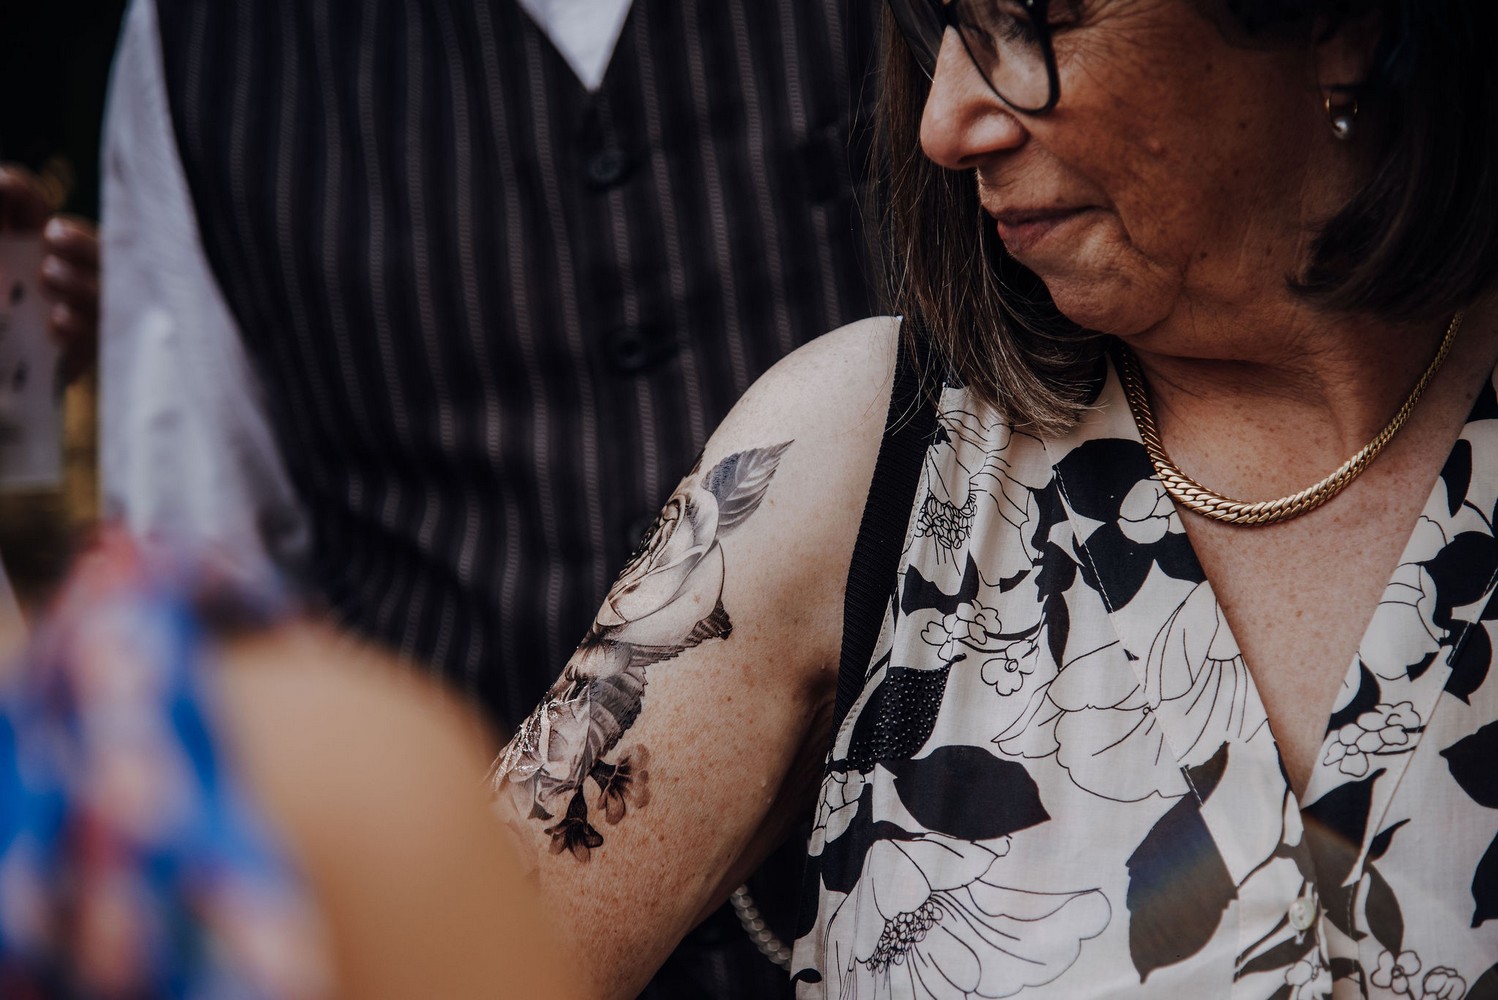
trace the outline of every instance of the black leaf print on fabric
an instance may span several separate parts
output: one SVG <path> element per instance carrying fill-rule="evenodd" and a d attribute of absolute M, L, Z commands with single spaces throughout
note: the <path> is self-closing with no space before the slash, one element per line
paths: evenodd
<path fill-rule="evenodd" d="M 850 738 L 846 762 L 853 770 L 867 771 L 877 762 L 911 758 L 924 747 L 935 725 L 947 684 L 949 667 L 944 666 L 933 671 L 891 666 L 861 709 Z"/>
<path fill-rule="evenodd" d="M 1054 663 L 1066 663 L 1065 646 L 1070 630 L 1070 613 L 1065 596 L 1073 587 L 1077 574 L 1077 564 L 1063 549 L 1048 540 L 1034 546 L 1041 556 L 1036 577 L 1036 587 L 1043 596 L 1042 608 L 1048 646 Z"/>
<path fill-rule="evenodd" d="M 1043 619 L 1049 651 L 1055 663 L 1066 663 L 1065 645 L 1070 632 L 1070 613 L 1063 592 L 1057 592 L 1047 596 L 1043 606 Z"/>
<path fill-rule="evenodd" d="M 1316 869 L 1318 882 L 1324 886 L 1341 885 L 1347 881 L 1361 849 L 1366 831 L 1374 783 L 1386 771 L 1379 769 L 1363 779 L 1338 786 L 1313 803 L 1303 808 L 1307 839 Z"/>
<path fill-rule="evenodd" d="M 974 601 L 983 582 L 973 557 L 968 554 L 962 580 L 957 594 L 947 595 L 938 585 L 927 580 L 914 565 L 907 566 L 904 580 L 900 588 L 900 611 L 907 616 L 919 610 L 934 609 L 945 615 L 955 613 L 960 606 Z"/>
<path fill-rule="evenodd" d="M 876 843 L 887 841 L 907 841 L 919 839 L 919 834 L 904 829 L 897 824 L 885 820 L 873 821 L 872 816 L 873 785 L 865 785 L 859 800 L 857 810 L 846 831 L 827 845 L 821 857 L 822 883 L 830 890 L 846 894 L 852 892 L 862 875 L 867 854 Z"/>
<path fill-rule="evenodd" d="M 1445 688 L 1448 693 L 1462 701 L 1470 704 L 1471 695 L 1481 688 L 1490 671 L 1493 654 L 1491 640 L 1485 628 L 1479 625 L 1474 627 L 1464 643 L 1448 677 Z"/>
<path fill-rule="evenodd" d="M 1475 904 L 1471 926 L 1475 928 L 1487 920 L 1498 916 L 1498 837 L 1494 838 L 1479 862 L 1475 872 L 1471 888 Z"/>
<path fill-rule="evenodd" d="M 1314 948 L 1316 941 L 1313 934 L 1300 934 L 1285 940 L 1245 963 L 1233 976 L 1235 981 L 1245 976 L 1266 971 L 1286 968 L 1302 958 Z"/>
<path fill-rule="evenodd" d="M 1158 565 L 1169 577 L 1198 584 L 1206 579 L 1184 532 L 1166 532 L 1155 542 L 1137 542 L 1123 531 L 1123 506 L 1130 489 L 1142 482 L 1153 481 L 1154 472 L 1142 444 L 1124 439 L 1097 439 L 1086 442 L 1069 452 L 1055 467 L 1057 476 L 1065 483 L 1066 498 L 1077 513 L 1102 525 L 1087 538 L 1078 540 L 1090 557 L 1082 563 L 1083 580 L 1093 589 L 1105 594 L 1111 607 L 1123 606 L 1136 596 L 1153 566 Z"/>
<path fill-rule="evenodd" d="M 1331 715 L 1327 729 L 1328 733 L 1339 730 L 1344 726 L 1352 723 L 1365 713 L 1373 710 L 1381 702 L 1381 691 L 1377 679 L 1367 667 L 1360 662 L 1359 667 L 1359 688 L 1352 700 L 1341 710 Z"/>
<path fill-rule="evenodd" d="M 1038 553 L 1048 543 L 1053 527 L 1068 520 L 1066 508 L 1057 483 L 1054 478 L 1044 488 L 1032 491 L 1035 504 L 1034 530 L 1030 540 L 1031 548 Z"/>
<path fill-rule="evenodd" d="M 1350 924 L 1352 886 L 1346 884 L 1362 846 L 1367 827 L 1374 783 L 1385 771 L 1380 769 L 1361 780 L 1340 785 L 1315 802 L 1302 808 L 1306 843 L 1315 869 L 1314 881 L 1320 884 L 1324 911 L 1328 920 L 1345 934 L 1356 936 L 1358 932 Z"/>
<path fill-rule="evenodd" d="M 799 887 L 799 893 L 795 913 L 794 939 L 798 940 L 812 933 L 817 925 L 820 896 L 826 883 L 824 874 L 826 851 L 822 853 L 807 855 Z"/>
<path fill-rule="evenodd" d="M 1272 994 L 1266 1000 L 1291 1000 L 1293 993 L 1293 987 L 1288 983 L 1282 983 L 1280 987 Z"/>
<path fill-rule="evenodd" d="M 1465 1000 L 1498 1000 L 1498 963 L 1487 970 L 1473 983 L 1465 996 Z"/>
<path fill-rule="evenodd" d="M 1468 417 L 1468 423 L 1475 421 L 1498 419 L 1498 395 L 1491 380 L 1487 380 L 1483 384 Z"/>
<path fill-rule="evenodd" d="M 1449 633 L 1457 631 L 1454 610 L 1474 603 L 1483 597 L 1498 562 L 1498 540 L 1488 533 L 1470 531 L 1459 534 L 1449 542 L 1431 559 L 1423 564 L 1435 586 L 1436 605 L 1433 616 L 1434 624 Z"/>
<path fill-rule="evenodd" d="M 1374 937 L 1385 949 L 1395 956 L 1402 952 L 1404 930 L 1404 922 L 1397 898 L 1385 879 L 1372 865 L 1366 867 L 1368 886 L 1365 902 L 1365 913 L 1368 926 Z"/>
<path fill-rule="evenodd" d="M 1486 532 L 1468 531 L 1457 535 L 1425 564 L 1436 586 L 1440 603 L 1449 609 L 1470 604 L 1482 597 L 1492 576 L 1492 568 L 1498 561 L 1498 540 Z"/>
<path fill-rule="evenodd" d="M 1398 822 L 1382 831 L 1374 837 L 1370 844 L 1368 852 L 1368 861 L 1376 861 L 1382 858 L 1391 844 L 1395 832 L 1410 821 L 1406 819 Z"/>
<path fill-rule="evenodd" d="M 1498 722 L 1490 723 L 1441 751 L 1441 755 L 1447 759 L 1450 771 L 1455 781 L 1473 801 L 1487 808 L 1498 809 L 1498 748 Z"/>
<path fill-rule="evenodd" d="M 719 463 L 705 475 L 701 485 L 718 499 L 719 531 L 727 531 L 736 527 L 754 513 L 762 500 L 777 467 L 778 461 L 790 444 L 786 442 L 774 446 L 735 453 Z"/>
<path fill-rule="evenodd" d="M 1211 762 L 1187 771 L 1196 794 L 1183 796 L 1170 808 L 1128 858 L 1129 883 L 1125 903 L 1130 912 L 1129 939 L 1131 956 L 1142 984 L 1154 970 L 1180 962 L 1201 950 L 1213 937 L 1228 905 L 1236 898 L 1236 887 L 1201 815 L 1201 802 L 1208 798 L 1225 768 L 1228 749 L 1225 744 Z"/>
<path fill-rule="evenodd" d="M 1474 624 L 1453 661 L 1445 687 L 1448 693 L 1466 703 L 1470 704 L 1471 695 L 1481 688 L 1490 670 L 1493 651 L 1491 639 L 1486 628 L 1480 623 Z M 1489 600 L 1481 616 L 1482 621 L 1492 620 L 1498 613 L 1498 594 Z"/>
<path fill-rule="evenodd" d="M 978 747 L 952 745 L 939 747 L 924 758 L 886 762 L 885 767 L 895 775 L 895 788 L 904 807 L 927 829 L 967 841 L 980 841 L 998 838 L 1048 821 L 1050 817 L 1040 800 L 1038 787 L 1022 764 L 1004 759 Z"/>
<path fill-rule="evenodd" d="M 1354 958 L 1342 957 L 1332 957 L 1328 967 L 1333 980 L 1354 978 L 1358 981 L 1360 992 L 1366 996 L 1367 990 L 1366 976 L 1360 962 Z"/>
<path fill-rule="evenodd" d="M 1198 766 L 1183 768 L 1190 786 L 1200 800 L 1204 801 L 1211 796 L 1225 772 L 1229 751 L 1229 745 L 1224 743 L 1210 759 Z"/>
<path fill-rule="evenodd" d="M 1471 480 L 1472 466 L 1472 450 L 1470 442 L 1465 439 L 1459 439 L 1455 444 L 1440 474 L 1447 491 L 1447 509 L 1449 515 L 1454 516 L 1461 507 L 1466 497 Z"/>

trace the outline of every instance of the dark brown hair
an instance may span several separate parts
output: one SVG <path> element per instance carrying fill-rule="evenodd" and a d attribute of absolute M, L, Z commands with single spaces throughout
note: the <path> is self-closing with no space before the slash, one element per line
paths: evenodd
<path fill-rule="evenodd" d="M 1493 0 L 1194 0 L 1211 13 L 1231 42 L 1247 44 L 1304 43 L 1350 19 L 1375 14 L 1383 27 L 1373 73 L 1356 94 L 1364 116 L 1377 115 L 1381 145 L 1367 184 L 1319 232 L 1303 273 L 1286 277 L 1298 292 L 1329 310 L 1408 320 L 1437 320 L 1471 304 L 1492 282 L 1498 261 L 1498 72 L 1493 69 L 1498 6 Z M 952 377 L 999 410 L 1006 419 L 1051 434 L 1073 425 L 1083 412 L 1106 339 L 1082 330 L 1059 314 L 1040 280 L 1007 254 L 979 205 L 973 172 L 939 168 L 919 151 L 919 124 L 929 82 L 886 14 L 879 114 L 875 142 L 887 304 L 895 313 L 922 318 Z"/>

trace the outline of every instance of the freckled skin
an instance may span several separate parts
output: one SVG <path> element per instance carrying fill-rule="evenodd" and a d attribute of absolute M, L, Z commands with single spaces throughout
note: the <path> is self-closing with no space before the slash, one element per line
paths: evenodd
<path fill-rule="evenodd" d="M 1067 239 L 1051 241 L 1020 259 L 1043 279 L 1061 310 L 1086 327 L 1121 335 L 1145 332 L 1182 308 L 1231 307 L 1284 296 L 1284 281 L 1302 258 L 1308 229 L 1342 204 L 1354 178 L 1345 162 L 1327 163 L 1315 68 L 1305 50 L 1231 47 L 1214 25 L 1179 0 L 1098 0 L 1077 25 L 1054 36 L 1062 98 L 1053 112 L 1040 117 L 1011 115 L 994 102 L 972 102 L 968 88 L 984 86 L 975 73 L 945 51 L 923 125 L 923 146 L 932 158 L 949 167 L 976 169 L 984 204 L 991 209 L 1063 206 L 1096 209 L 1067 229 Z"/>

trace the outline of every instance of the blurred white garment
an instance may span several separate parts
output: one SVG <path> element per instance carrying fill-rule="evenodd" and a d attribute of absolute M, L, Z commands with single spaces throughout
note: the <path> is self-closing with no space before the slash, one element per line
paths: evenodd
<path fill-rule="evenodd" d="M 128 11 L 114 67 L 105 124 L 102 248 L 106 261 L 102 284 L 100 443 L 104 517 L 123 520 L 132 535 L 166 537 L 214 551 L 217 561 L 247 579 L 261 578 L 276 566 L 294 567 L 307 545 L 306 525 L 272 434 L 260 386 L 205 255 L 170 120 L 154 2 L 139 0 Z"/>
<path fill-rule="evenodd" d="M 20 645 L 25 637 L 25 623 L 12 587 L 2 564 L 0 562 L 0 655 L 6 654 Z"/>

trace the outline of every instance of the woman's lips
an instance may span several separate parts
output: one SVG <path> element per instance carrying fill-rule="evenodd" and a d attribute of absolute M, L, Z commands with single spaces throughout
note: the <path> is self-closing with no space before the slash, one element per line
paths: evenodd
<path fill-rule="evenodd" d="M 1074 220 L 1086 212 L 1085 208 L 1070 209 L 1012 210 L 994 213 L 998 234 L 1008 250 L 1015 255 L 1023 255 L 1054 234 L 1068 222 Z"/>

